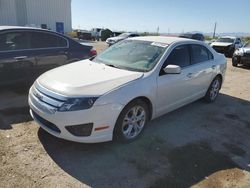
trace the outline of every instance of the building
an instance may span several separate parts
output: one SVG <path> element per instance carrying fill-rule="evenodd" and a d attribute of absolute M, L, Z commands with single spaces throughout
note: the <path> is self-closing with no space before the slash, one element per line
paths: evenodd
<path fill-rule="evenodd" d="M 66 33 L 72 31 L 71 5 L 71 0 L 0 0 L 0 25 L 26 26 L 39 27 L 39 28 L 50 29 L 62 33 Z"/>

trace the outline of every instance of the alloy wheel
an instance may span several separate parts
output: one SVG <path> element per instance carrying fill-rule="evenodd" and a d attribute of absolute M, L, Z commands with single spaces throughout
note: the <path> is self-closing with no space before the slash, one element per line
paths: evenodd
<path fill-rule="evenodd" d="M 143 129 L 146 122 L 146 113 L 145 109 L 141 106 L 135 106 L 128 110 L 128 111 L 125 116 L 123 120 L 122 127 L 122 132 L 124 136 L 128 139 L 132 139 L 138 136 Z"/>

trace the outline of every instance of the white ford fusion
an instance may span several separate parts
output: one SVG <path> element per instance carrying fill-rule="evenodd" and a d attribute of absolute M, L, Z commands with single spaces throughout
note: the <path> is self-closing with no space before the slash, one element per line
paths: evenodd
<path fill-rule="evenodd" d="M 226 60 L 224 56 L 215 52 L 211 47 L 202 42 L 182 38 L 166 37 L 136 37 L 138 38 L 127 39 L 112 46 L 93 59 L 81 61 L 63 66 L 52 70 L 45 73 L 39 77 L 30 89 L 29 98 L 30 111 L 33 118 L 44 130 L 57 137 L 78 142 L 91 143 L 109 141 L 113 139 L 117 139 L 123 141 L 131 141 L 138 137 L 144 129 L 147 122 L 157 117 L 201 98 L 209 102 L 213 102 L 216 98 L 223 82 L 226 69 Z"/>

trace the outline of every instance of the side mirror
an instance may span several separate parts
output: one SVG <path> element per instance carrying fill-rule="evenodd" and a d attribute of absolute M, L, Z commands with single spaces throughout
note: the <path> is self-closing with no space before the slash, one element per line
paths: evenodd
<path fill-rule="evenodd" d="M 164 72 L 168 74 L 180 74 L 181 72 L 181 67 L 177 65 L 168 65 L 164 68 Z"/>

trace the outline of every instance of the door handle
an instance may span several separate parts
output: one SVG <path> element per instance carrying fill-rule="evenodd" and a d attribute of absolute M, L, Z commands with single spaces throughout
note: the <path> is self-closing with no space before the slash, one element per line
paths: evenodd
<path fill-rule="evenodd" d="M 189 73 L 186 75 L 188 78 L 192 78 L 193 74 L 194 73 Z"/>
<path fill-rule="evenodd" d="M 215 69 L 216 67 L 216 65 L 212 65 L 212 69 Z"/>
<path fill-rule="evenodd" d="M 21 56 L 17 57 L 14 57 L 15 60 L 22 60 L 27 58 L 27 56 Z"/>

